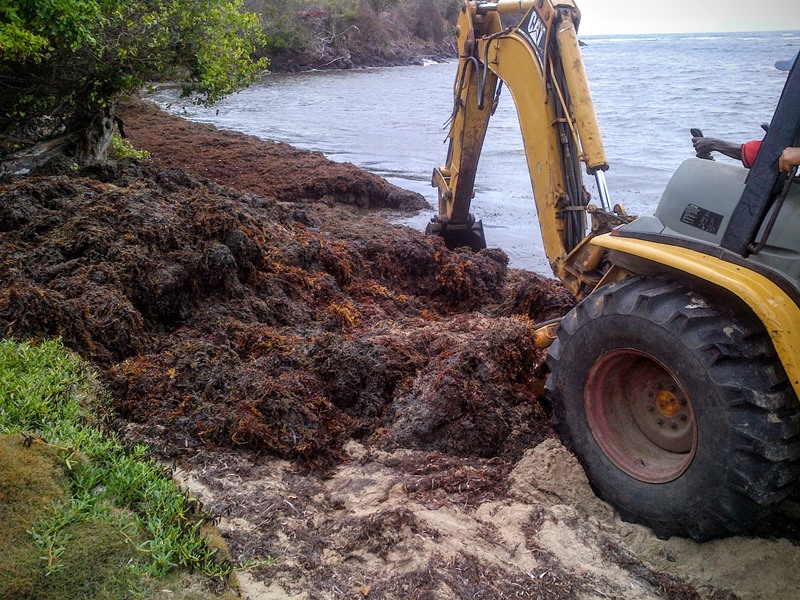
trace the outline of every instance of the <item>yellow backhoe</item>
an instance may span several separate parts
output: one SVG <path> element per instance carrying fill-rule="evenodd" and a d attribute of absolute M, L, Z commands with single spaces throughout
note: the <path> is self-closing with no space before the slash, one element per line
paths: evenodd
<path fill-rule="evenodd" d="M 456 31 L 459 56 L 446 164 L 433 172 L 433 185 L 439 189 L 439 209 L 427 232 L 443 236 L 449 247 L 485 248 L 483 228 L 470 214 L 474 182 L 486 130 L 503 84 L 509 89 L 517 109 L 544 248 L 554 273 L 580 302 L 561 322 L 542 327 L 537 338 L 548 353 L 549 376 L 545 385 L 559 435 L 580 460 L 596 493 L 615 507 L 625 520 L 646 524 L 662 539 L 676 534 L 702 540 L 746 529 L 788 495 L 800 474 L 800 190 L 795 173 L 779 174 L 778 159 L 785 146 L 800 145 L 800 67 L 794 66 L 752 169 L 691 157 L 673 175 L 654 214 L 632 218 L 610 200 L 604 174 L 608 167 L 577 38 L 581 12 L 571 0 L 501 0 L 490 2 L 466 0 L 461 10 Z M 598 202 L 593 204 L 583 182 L 583 170 L 597 180 Z"/>

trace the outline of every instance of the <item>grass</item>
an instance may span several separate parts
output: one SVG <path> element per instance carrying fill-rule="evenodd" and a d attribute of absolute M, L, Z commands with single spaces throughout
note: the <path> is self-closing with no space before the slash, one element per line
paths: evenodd
<path fill-rule="evenodd" d="M 226 581 L 233 569 L 202 533 L 206 523 L 193 500 L 173 482 L 169 472 L 149 459 L 144 446 L 124 447 L 117 437 L 102 431 L 96 414 L 102 414 L 102 391 L 85 364 L 67 352 L 57 340 L 35 344 L 0 341 L 0 524 L 0 598 L 39 598 L 51 600 L 88 598 L 109 599 L 164 597 L 177 598 L 208 597 L 197 578 L 187 582 L 187 572 L 202 573 L 205 583 Z"/>

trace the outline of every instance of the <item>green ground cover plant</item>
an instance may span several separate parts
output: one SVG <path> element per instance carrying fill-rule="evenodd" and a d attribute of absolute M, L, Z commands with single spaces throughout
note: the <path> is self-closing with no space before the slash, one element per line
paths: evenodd
<path fill-rule="evenodd" d="M 169 597 L 190 598 L 204 586 L 178 579 L 190 571 L 202 574 L 206 582 L 224 582 L 234 570 L 230 562 L 222 559 L 202 531 L 207 522 L 194 501 L 172 481 L 169 470 L 149 460 L 145 446 L 125 447 L 117 437 L 102 430 L 100 417 L 103 407 L 101 388 L 83 361 L 68 353 L 58 340 L 33 344 L 4 340 L 0 342 L 0 521 L 4 533 L 0 543 L 0 598 L 96 599 L 151 598 L 172 587 Z"/>

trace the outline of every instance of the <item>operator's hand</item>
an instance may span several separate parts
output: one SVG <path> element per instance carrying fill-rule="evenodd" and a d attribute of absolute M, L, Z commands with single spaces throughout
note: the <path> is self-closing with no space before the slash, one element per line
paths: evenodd
<path fill-rule="evenodd" d="M 779 159 L 779 168 L 781 172 L 790 172 L 793 166 L 800 165 L 800 147 L 786 147 L 783 151 Z"/>
<path fill-rule="evenodd" d="M 742 145 L 740 144 L 716 138 L 704 137 L 693 137 L 692 142 L 696 151 L 696 155 L 700 158 L 711 158 L 710 154 L 713 150 L 724 155 L 738 160 L 742 160 Z"/>
<path fill-rule="evenodd" d="M 692 137 L 692 143 L 696 152 L 696 156 L 700 158 L 709 158 L 712 151 L 716 151 L 719 150 L 721 141 L 715 138 L 705 137 Z"/>

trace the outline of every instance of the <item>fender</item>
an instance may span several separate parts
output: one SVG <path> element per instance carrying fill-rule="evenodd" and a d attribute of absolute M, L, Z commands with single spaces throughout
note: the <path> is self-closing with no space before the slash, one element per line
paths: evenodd
<path fill-rule="evenodd" d="M 777 285 L 768 278 L 745 267 L 722 260 L 714 256 L 679 246 L 605 234 L 591 239 L 591 244 L 641 258 L 692 275 L 729 291 L 746 303 L 764 325 L 769 335 L 797 396 L 800 397 L 800 307 Z"/>

